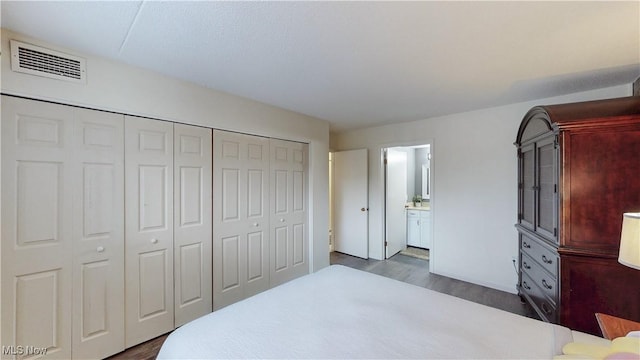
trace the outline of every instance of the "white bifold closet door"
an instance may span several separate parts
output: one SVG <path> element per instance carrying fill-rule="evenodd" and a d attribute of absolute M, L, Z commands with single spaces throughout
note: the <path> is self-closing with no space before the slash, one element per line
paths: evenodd
<path fill-rule="evenodd" d="M 269 236 L 268 196 L 269 140 L 265 138 L 214 130 L 214 215 L 213 219 L 214 235 L 213 252 L 214 296 L 213 303 L 214 309 L 218 309 L 269 288 L 268 252 Z"/>
<path fill-rule="evenodd" d="M 73 184 L 73 339 L 72 357 L 77 359 L 102 358 L 124 350 L 124 221 L 124 124 L 122 115 L 75 108 L 76 117 L 75 150 L 75 162 Z"/>
<path fill-rule="evenodd" d="M 3 96 L 2 101 L 2 315 L 2 345 L 29 345 L 47 348 L 47 355 L 51 358 L 71 358 L 72 262 L 72 193 L 74 184 L 72 167 L 73 159 L 73 114 L 70 109 L 57 105 L 35 102 Z"/>
<path fill-rule="evenodd" d="M 125 308 L 126 320 L 126 346 L 129 347 L 163 334 L 174 329 L 174 250 L 173 233 L 174 229 L 173 204 L 174 176 L 173 123 L 127 116 L 125 116 L 125 207 L 125 248 L 126 294 Z"/>
<path fill-rule="evenodd" d="M 122 116 L 29 100 L 2 96 L 2 346 L 30 346 L 47 349 L 45 358 L 68 358 L 105 357 L 124 349 L 123 278 L 123 191 Z"/>
<path fill-rule="evenodd" d="M 212 145 L 212 129 L 179 124 L 174 124 L 174 223 L 175 323 L 176 327 L 212 311 Z"/>
<path fill-rule="evenodd" d="M 270 285 L 275 286 L 305 274 L 309 272 L 308 252 L 307 205 L 307 169 L 308 145 L 295 142 L 271 139 L 270 144 L 270 257 Z"/>

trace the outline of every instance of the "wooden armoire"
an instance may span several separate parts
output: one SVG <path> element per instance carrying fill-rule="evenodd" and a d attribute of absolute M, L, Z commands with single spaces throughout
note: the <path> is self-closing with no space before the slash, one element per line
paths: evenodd
<path fill-rule="evenodd" d="M 640 271 L 620 265 L 617 261 L 623 212 L 640 212 L 640 96 L 622 98 L 547 106 L 536 106 L 525 115 L 519 128 L 516 141 L 518 157 L 518 221 L 516 225 L 519 239 L 519 293 L 536 311 L 543 320 L 560 324 L 580 331 L 601 335 L 595 316 L 596 311 L 640 322 Z"/>

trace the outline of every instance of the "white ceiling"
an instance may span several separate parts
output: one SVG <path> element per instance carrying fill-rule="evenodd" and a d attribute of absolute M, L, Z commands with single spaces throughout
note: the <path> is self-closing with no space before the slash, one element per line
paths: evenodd
<path fill-rule="evenodd" d="M 442 1 L 420 2 L 201 2 L 169 1 L 64 2 L 18 2 L 1 0 L 2 27 L 82 52 L 106 57 L 153 70 L 205 86 L 313 116 L 330 121 L 333 132 L 378 124 L 419 119 L 633 82 L 640 74 L 640 2 L 576 2 L 460 2 Z"/>

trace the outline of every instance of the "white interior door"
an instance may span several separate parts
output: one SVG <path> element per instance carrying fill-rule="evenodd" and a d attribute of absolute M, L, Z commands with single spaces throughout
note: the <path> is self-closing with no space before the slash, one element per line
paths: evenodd
<path fill-rule="evenodd" d="M 124 327 L 124 138 L 124 116 L 116 114 L 82 109 L 74 109 L 76 121 L 74 138 L 75 144 L 75 157 L 73 194 L 73 358 L 104 358 L 125 349 Z"/>
<path fill-rule="evenodd" d="M 368 258 L 368 169 L 367 148 L 358 150 L 342 151 L 333 153 L 333 216 L 334 250 L 343 253 L 363 258 Z"/>
<path fill-rule="evenodd" d="M 214 179 L 213 184 L 215 197 L 213 223 L 214 228 L 213 255 L 213 308 L 218 309 L 267 289 L 269 285 L 269 211 L 269 142 L 267 138 L 214 130 Z"/>
<path fill-rule="evenodd" d="M 386 174 L 386 186 L 385 190 L 386 194 L 385 208 L 386 220 L 385 232 L 386 240 L 386 259 L 405 249 L 407 243 L 405 206 L 407 202 L 407 152 L 390 148 L 386 150 L 385 164 Z"/>
<path fill-rule="evenodd" d="M 2 289 L 2 346 L 28 346 L 47 349 L 47 358 L 71 358 L 72 264 L 72 201 L 73 181 L 72 170 L 73 148 L 73 114 L 69 107 L 2 96 L 2 205 L 1 253 L 2 257 L 1 285 Z"/>
<path fill-rule="evenodd" d="M 174 265 L 175 327 L 180 326 L 212 311 L 212 161 L 212 129 L 181 124 L 174 124 Z"/>
<path fill-rule="evenodd" d="M 132 346 L 160 335 L 174 329 L 173 228 L 173 123 L 127 116 L 125 116 L 125 202 L 126 207 L 125 216 L 126 328 L 126 347 Z"/>
<path fill-rule="evenodd" d="M 270 232 L 270 286 L 275 286 L 305 274 L 309 272 L 308 256 L 307 201 L 307 167 L 308 145 L 289 141 L 270 139 Z"/>

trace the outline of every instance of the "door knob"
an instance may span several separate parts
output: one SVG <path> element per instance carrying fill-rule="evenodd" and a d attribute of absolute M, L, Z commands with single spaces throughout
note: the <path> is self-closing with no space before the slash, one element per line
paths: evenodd
<path fill-rule="evenodd" d="M 360 209 L 362 212 L 366 211 L 366 209 L 364 207 Z"/>
<path fill-rule="evenodd" d="M 285 222 L 285 219 L 282 218 L 278 220 L 281 222 Z"/>
<path fill-rule="evenodd" d="M 158 243 L 158 239 L 156 238 L 154 238 L 150 240 L 152 244 L 156 244 Z"/>
<path fill-rule="evenodd" d="M 259 223 L 256 222 L 254 223 L 253 224 L 254 227 L 259 227 Z"/>
<path fill-rule="evenodd" d="M 96 250 L 99 254 L 100 253 L 104 252 L 105 248 L 102 246 L 98 246 Z"/>

